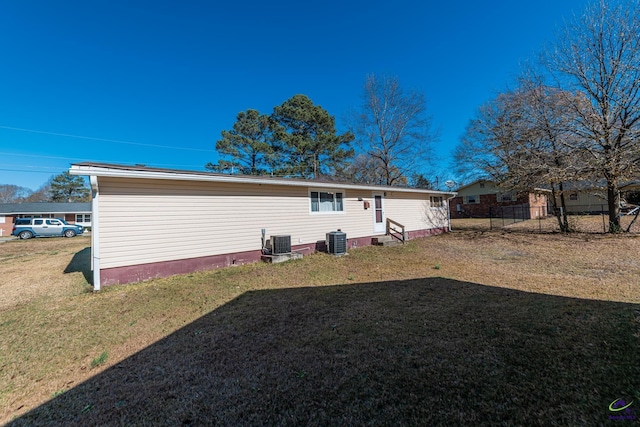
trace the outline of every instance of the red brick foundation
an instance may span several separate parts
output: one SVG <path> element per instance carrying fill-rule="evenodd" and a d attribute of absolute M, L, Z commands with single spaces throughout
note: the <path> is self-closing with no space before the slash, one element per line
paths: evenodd
<path fill-rule="evenodd" d="M 100 273 L 102 286 L 131 283 L 157 278 L 180 274 L 187 274 L 192 272 L 209 270 L 260 261 L 262 254 L 260 250 L 243 252 L 169 261 L 104 269 Z M 300 252 L 304 255 L 326 251 L 326 245 L 324 240 L 304 245 L 292 245 L 292 251 Z M 424 237 L 445 233 L 447 228 L 427 229 L 408 232 L 409 239 Z M 372 244 L 372 236 L 347 239 L 347 248 L 351 249 Z"/>

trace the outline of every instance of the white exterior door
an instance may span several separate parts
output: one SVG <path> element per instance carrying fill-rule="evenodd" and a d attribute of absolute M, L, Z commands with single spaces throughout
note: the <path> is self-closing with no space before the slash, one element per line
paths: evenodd
<path fill-rule="evenodd" d="M 386 233 L 386 222 L 384 210 L 384 198 L 382 193 L 373 193 L 373 196 L 374 234 L 382 234 Z"/>

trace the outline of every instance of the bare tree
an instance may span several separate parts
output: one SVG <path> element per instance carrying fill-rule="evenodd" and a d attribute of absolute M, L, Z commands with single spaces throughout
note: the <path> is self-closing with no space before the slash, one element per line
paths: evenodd
<path fill-rule="evenodd" d="M 29 194 L 30 195 L 23 200 L 26 202 L 46 202 L 50 200 L 51 187 L 51 183 L 52 179 L 49 180 L 33 192 Z"/>
<path fill-rule="evenodd" d="M 640 124 L 640 5 L 637 0 L 619 1 L 600 1 L 588 7 L 583 15 L 568 25 L 551 51 L 544 55 L 544 63 L 549 71 L 565 89 L 581 93 L 587 102 L 573 102 L 573 108 L 578 118 L 574 132 L 582 142 L 579 149 L 587 153 L 590 164 L 606 182 L 610 228 L 609 232 L 620 231 L 619 208 L 619 186 L 623 180 L 634 175 L 638 171 Z"/>
<path fill-rule="evenodd" d="M 555 209 L 560 229 L 565 232 L 569 230 L 564 197 L 564 182 L 585 178 L 589 172 L 579 154 L 572 151 L 575 137 L 570 131 L 575 120 L 572 109 L 568 106 L 568 99 L 574 103 L 572 95 L 545 85 L 538 80 L 521 79 L 519 88 L 499 95 L 491 102 L 481 107 L 476 118 L 472 120 L 455 153 L 458 167 L 479 171 L 506 189 L 528 191 L 539 186 L 548 186 L 552 192 L 552 203 L 558 208 L 557 201 L 563 209 Z"/>
<path fill-rule="evenodd" d="M 20 202 L 27 198 L 31 192 L 31 190 L 27 188 L 15 185 L 9 184 L 0 184 L 0 203 L 13 203 Z"/>
<path fill-rule="evenodd" d="M 523 144 L 533 159 L 531 166 L 537 170 L 537 179 L 550 187 L 552 194 L 551 200 L 561 231 L 566 232 L 571 231 L 567 215 L 565 192 L 566 183 L 593 179 L 595 172 L 586 158 L 586 153 L 578 148 L 584 140 L 573 132 L 578 117 L 572 107 L 586 104 L 583 96 L 545 85 L 538 76 L 531 79 L 521 78 L 519 95 L 523 98 L 523 112 L 524 126 L 529 129 L 529 142 Z"/>
<path fill-rule="evenodd" d="M 336 177 L 349 182 L 356 182 L 371 185 L 384 185 L 382 178 L 384 174 L 379 161 L 365 153 L 361 153 L 353 158 L 351 162 L 341 167 L 336 170 Z"/>
<path fill-rule="evenodd" d="M 397 77 L 384 77 L 378 80 L 373 74 L 366 77 L 363 93 L 363 104 L 361 110 L 356 114 L 353 131 L 362 150 L 371 158 L 380 177 L 376 180 L 383 185 L 397 185 L 404 181 L 428 161 L 430 144 L 435 140 L 435 134 L 432 130 L 431 118 L 427 113 L 427 104 L 423 93 L 416 90 L 405 91 L 400 85 Z"/>

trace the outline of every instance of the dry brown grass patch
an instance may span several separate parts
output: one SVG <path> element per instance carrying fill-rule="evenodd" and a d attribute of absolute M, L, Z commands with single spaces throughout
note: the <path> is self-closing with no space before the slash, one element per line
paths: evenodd
<path fill-rule="evenodd" d="M 617 397 L 640 399 L 640 286 L 639 239 L 629 236 L 574 235 L 570 236 L 471 231 L 415 240 L 402 247 L 364 247 L 338 258 L 320 253 L 285 265 L 257 264 L 106 288 L 99 293 L 85 293 L 80 239 L 0 243 L 0 255 L 10 262 L 0 266 L 0 277 L 9 277 L 13 283 L 27 283 L 30 270 L 13 268 L 21 257 L 36 266 L 38 258 L 64 257 L 48 267 L 50 280 L 58 285 L 36 287 L 0 309 L 0 423 L 16 417 L 15 425 L 167 424 L 278 425 L 499 424 L 600 424 L 609 420 L 607 406 Z M 90 366 L 104 351 L 109 355 L 103 365 Z"/>

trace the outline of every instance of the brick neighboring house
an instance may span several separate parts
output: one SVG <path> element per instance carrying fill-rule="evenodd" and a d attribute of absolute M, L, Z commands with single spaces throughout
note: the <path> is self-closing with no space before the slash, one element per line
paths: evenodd
<path fill-rule="evenodd" d="M 494 216 L 496 208 L 501 207 L 523 207 L 522 212 L 530 218 L 534 218 L 547 216 L 549 211 L 548 206 L 548 198 L 549 190 L 537 188 L 529 192 L 507 192 L 498 188 L 494 182 L 487 180 L 479 180 L 465 186 L 461 187 L 457 190 L 457 196 L 451 200 L 449 205 L 450 211 L 450 215 L 452 219 L 466 218 L 489 218 L 492 208 Z"/>
<path fill-rule="evenodd" d="M 10 236 L 16 218 L 30 218 L 34 217 L 51 218 L 61 218 L 70 223 L 77 224 L 87 227 L 91 227 L 91 220 L 92 206 L 90 202 L 84 203 L 77 202 L 73 203 L 62 203 L 35 202 L 31 203 L 20 203 L 0 204 L 0 237 L 5 236 Z"/>

